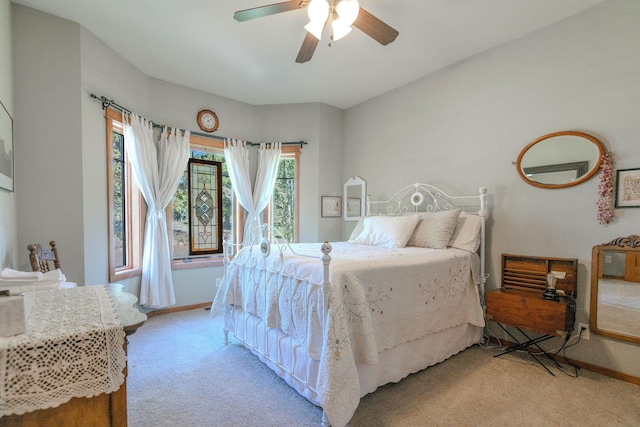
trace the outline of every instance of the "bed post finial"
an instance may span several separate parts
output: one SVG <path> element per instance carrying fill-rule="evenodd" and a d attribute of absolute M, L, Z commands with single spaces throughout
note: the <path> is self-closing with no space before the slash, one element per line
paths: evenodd
<path fill-rule="evenodd" d="M 485 187 L 481 187 L 479 188 L 480 198 L 480 209 L 478 213 L 481 217 L 485 218 L 487 215 L 486 203 L 487 193 L 487 188 Z"/>
<path fill-rule="evenodd" d="M 329 268 L 330 263 L 331 259 L 330 253 L 332 250 L 332 245 L 328 241 L 324 241 L 321 246 L 321 250 L 323 254 L 322 258 L 323 268 L 323 277 L 322 288 L 324 297 L 323 302 L 322 312 L 326 314 L 328 310 L 330 293 L 331 288 Z"/>

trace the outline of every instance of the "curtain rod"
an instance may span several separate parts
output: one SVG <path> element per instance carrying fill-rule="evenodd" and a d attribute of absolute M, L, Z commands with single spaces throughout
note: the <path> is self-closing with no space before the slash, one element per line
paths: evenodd
<path fill-rule="evenodd" d="M 116 103 L 114 100 L 106 98 L 105 96 L 97 96 L 92 93 L 90 97 L 97 100 L 101 103 L 103 109 L 106 109 L 110 107 L 116 108 L 122 112 L 132 113 L 132 111 Z M 217 140 L 225 141 L 227 138 L 221 136 L 213 135 L 195 131 L 190 131 L 190 134 Z M 302 149 L 302 146 L 308 144 L 306 141 L 297 141 L 293 142 L 282 142 L 281 145 L 299 145 Z M 170 126 L 162 125 L 151 121 L 153 127 L 159 128 L 168 127 L 172 127 Z M 245 141 L 246 144 L 252 146 L 259 146 L 261 143 L 256 143 L 249 141 Z"/>

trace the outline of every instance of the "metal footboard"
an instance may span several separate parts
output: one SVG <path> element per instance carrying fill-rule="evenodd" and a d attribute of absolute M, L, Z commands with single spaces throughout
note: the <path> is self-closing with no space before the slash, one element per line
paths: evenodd
<path fill-rule="evenodd" d="M 289 316 L 296 310 L 304 309 L 301 319 L 307 319 L 313 314 L 310 310 L 317 310 L 323 333 L 322 338 L 326 337 L 326 323 L 331 287 L 329 276 L 331 244 L 327 242 L 322 243 L 320 250 L 322 255 L 314 256 L 297 253 L 286 240 L 262 238 L 263 235 L 280 235 L 266 225 L 262 225 L 256 232 L 251 244 L 246 247 L 231 260 L 230 256 L 237 245 L 224 241 L 224 275 L 222 288 L 229 286 L 231 303 L 224 303 L 224 344 L 228 345 L 228 335 L 230 331 L 237 340 L 265 361 L 282 371 L 276 373 L 288 382 L 293 381 L 303 390 L 320 398 L 316 385 L 317 378 L 311 378 L 311 363 L 307 364 L 305 372 L 296 372 L 296 354 L 305 343 L 299 342 L 282 328 L 283 322 L 281 308 L 284 303 L 288 305 L 284 311 Z M 304 277 L 299 277 L 294 266 L 285 260 L 287 254 L 308 258 L 317 259 L 323 266 L 321 283 L 315 283 Z M 262 286 L 263 301 L 255 301 L 254 313 L 248 313 L 243 287 L 247 285 L 247 278 L 250 286 Z M 277 268 L 268 269 L 256 261 L 255 251 L 259 251 L 263 258 L 275 255 Z M 319 305 L 309 299 L 318 294 L 307 287 L 316 287 L 322 292 Z M 311 333 L 311 321 L 305 320 L 304 336 L 309 337 Z M 229 276 L 231 263 L 235 263 L 235 270 L 239 273 L 239 277 L 233 278 Z M 302 304 L 294 294 L 302 289 L 304 296 Z M 322 426 L 329 426 L 327 418 L 323 412 Z M 289 318 L 290 328 L 296 328 L 293 324 L 293 320 Z"/>

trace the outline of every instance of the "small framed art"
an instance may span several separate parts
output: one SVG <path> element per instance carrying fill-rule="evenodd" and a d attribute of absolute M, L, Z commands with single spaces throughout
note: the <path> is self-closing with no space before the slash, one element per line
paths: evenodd
<path fill-rule="evenodd" d="M 621 169 L 616 171 L 616 183 L 615 204 L 615 208 L 640 207 L 640 168 L 633 169 Z"/>
<path fill-rule="evenodd" d="M 342 211 L 342 198 L 338 196 L 321 196 L 321 217 L 325 217 L 329 218 L 334 217 L 341 217 Z"/>
<path fill-rule="evenodd" d="M 14 171 L 13 148 L 13 120 L 1 101 L 0 103 L 0 184 L 0 188 L 3 188 L 9 191 L 14 191 Z"/>

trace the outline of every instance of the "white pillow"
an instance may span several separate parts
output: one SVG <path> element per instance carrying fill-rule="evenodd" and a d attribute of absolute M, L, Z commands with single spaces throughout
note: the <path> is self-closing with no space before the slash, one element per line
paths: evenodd
<path fill-rule="evenodd" d="M 426 212 L 419 215 L 420 220 L 407 244 L 409 246 L 415 246 L 428 248 L 441 249 L 446 248 L 455 229 L 462 209 L 454 209 L 452 210 L 433 212 Z"/>
<path fill-rule="evenodd" d="M 418 216 L 373 216 L 373 217 L 364 217 L 363 230 L 353 241 L 353 243 L 360 244 L 392 248 L 397 247 L 405 247 L 407 242 L 411 236 L 419 220 Z"/>
<path fill-rule="evenodd" d="M 458 219 L 456 228 L 449 242 L 449 246 L 469 251 L 475 253 L 478 249 L 480 245 L 481 218 L 477 215 L 473 214 L 461 213 Z"/>
<path fill-rule="evenodd" d="M 351 242 L 362 232 L 364 224 L 364 217 L 360 217 L 348 240 Z"/>

